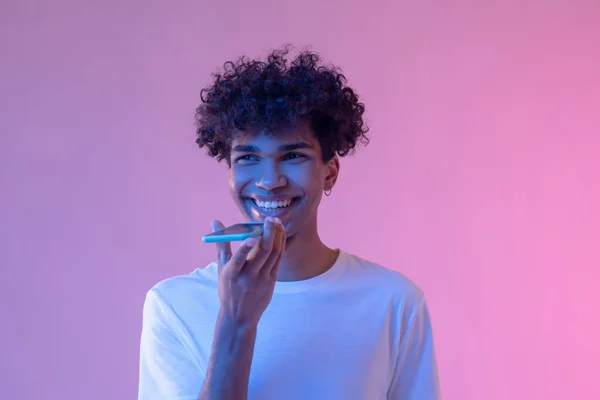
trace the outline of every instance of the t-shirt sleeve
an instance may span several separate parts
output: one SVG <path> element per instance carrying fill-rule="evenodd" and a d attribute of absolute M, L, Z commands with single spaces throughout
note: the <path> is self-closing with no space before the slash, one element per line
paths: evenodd
<path fill-rule="evenodd" d="M 170 324 L 172 316 L 168 314 L 168 309 L 154 290 L 150 290 L 147 294 L 144 304 L 140 351 L 139 381 L 138 390 L 138 400 L 197 400 L 201 390 L 204 379 L 203 374 L 175 333 L 173 328 Z"/>
<path fill-rule="evenodd" d="M 441 396 L 437 366 L 434 348 L 432 329 L 429 311 L 424 297 L 415 310 L 414 314 L 401 340 L 398 358 L 391 386 L 388 395 L 388 399 L 393 400 L 440 400 Z"/>

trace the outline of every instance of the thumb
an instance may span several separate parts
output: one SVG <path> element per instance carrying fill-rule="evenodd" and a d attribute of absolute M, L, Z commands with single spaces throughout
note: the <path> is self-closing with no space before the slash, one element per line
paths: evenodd
<path fill-rule="evenodd" d="M 221 268 L 228 263 L 232 256 L 231 251 L 231 246 L 229 242 L 217 242 L 216 244 L 217 248 L 219 265 Z M 217 220 L 211 220 L 211 226 L 214 232 L 225 228 L 221 221 Z"/>

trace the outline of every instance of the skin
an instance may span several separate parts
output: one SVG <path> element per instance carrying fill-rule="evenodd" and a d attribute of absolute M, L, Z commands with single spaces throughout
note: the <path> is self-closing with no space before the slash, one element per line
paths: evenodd
<path fill-rule="evenodd" d="M 272 137 L 260 132 L 251 132 L 237 137 L 232 144 L 229 174 L 230 192 L 235 203 L 246 218 L 253 221 L 265 221 L 265 233 L 259 240 L 247 239 L 233 255 L 229 243 L 217 243 L 219 258 L 219 296 L 221 305 L 215 329 L 213 345 L 206 377 L 199 400 L 247 400 L 250 369 L 259 321 L 271 300 L 276 281 L 292 281 L 308 279 L 324 273 L 335 263 L 338 253 L 324 244 L 319 237 L 317 227 L 317 212 L 324 190 L 332 188 L 338 178 L 340 160 L 336 157 L 323 163 L 320 144 L 307 124 L 298 124 Z M 268 196 L 281 195 L 299 198 L 281 220 L 266 218 L 260 215 L 250 199 L 255 196 Z M 224 225 L 219 221 L 213 221 L 213 230 L 221 229 Z"/>
<path fill-rule="evenodd" d="M 331 266 L 330 262 L 337 257 L 337 253 L 323 244 L 318 234 L 317 219 L 317 211 L 323 195 L 323 191 L 334 186 L 340 170 L 339 158 L 335 157 L 326 163 L 323 162 L 319 143 L 308 124 L 301 124 L 290 128 L 278 137 L 268 136 L 260 133 L 247 135 L 233 141 L 229 174 L 229 187 L 232 198 L 243 215 L 250 221 L 260 221 L 264 220 L 248 198 L 257 195 L 267 196 L 280 194 L 300 198 L 282 221 L 286 232 L 286 247 L 279 268 L 278 281 L 294 281 L 308 279 L 324 272 Z M 281 151 L 280 146 L 302 144 L 310 146 L 289 151 Z M 246 146 L 255 146 L 257 151 L 244 151 Z"/>

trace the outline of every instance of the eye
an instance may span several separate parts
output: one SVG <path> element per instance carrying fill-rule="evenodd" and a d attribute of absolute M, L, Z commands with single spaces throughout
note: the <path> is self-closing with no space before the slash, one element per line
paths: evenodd
<path fill-rule="evenodd" d="M 284 160 L 301 160 L 306 158 L 307 157 L 303 154 L 299 153 L 289 153 L 284 156 Z"/>
<path fill-rule="evenodd" d="M 257 159 L 254 155 L 248 154 L 235 158 L 235 162 L 239 164 L 247 164 L 252 162 L 257 161 Z"/>

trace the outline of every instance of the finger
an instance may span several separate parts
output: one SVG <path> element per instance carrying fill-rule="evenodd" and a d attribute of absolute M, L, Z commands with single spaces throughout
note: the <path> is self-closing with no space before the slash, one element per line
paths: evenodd
<path fill-rule="evenodd" d="M 281 251 L 272 266 L 268 273 L 268 277 L 274 279 L 276 279 L 278 274 L 279 266 L 284 253 L 284 251 Z"/>
<path fill-rule="evenodd" d="M 219 264 L 221 267 L 227 264 L 227 263 L 232 256 L 231 245 L 229 242 L 216 242 L 218 254 Z M 212 220 L 211 225 L 214 232 L 225 228 L 223 224 L 218 220 Z"/>
<path fill-rule="evenodd" d="M 281 260 L 283 256 L 285 250 L 286 240 L 286 234 L 285 227 L 282 225 L 279 238 L 280 238 L 277 255 L 274 261 L 271 262 L 268 269 L 265 267 L 266 270 L 264 272 L 267 276 L 271 277 L 276 278 Z"/>
<path fill-rule="evenodd" d="M 261 243 L 263 239 L 263 236 L 261 235 L 256 238 L 257 240 L 257 244 L 253 247 L 251 252 L 249 253 L 247 257 L 247 261 L 251 261 L 255 258 L 257 253 L 260 248 Z"/>
<path fill-rule="evenodd" d="M 257 274 L 261 269 L 267 260 L 272 250 L 277 230 L 275 222 L 270 218 L 266 218 L 264 225 L 264 232 L 255 255 L 246 265 L 244 269 L 247 272 L 251 274 Z"/>
<path fill-rule="evenodd" d="M 268 276 L 273 268 L 278 259 L 280 259 L 283 252 L 283 244 L 282 240 L 284 233 L 284 228 L 279 221 L 276 225 L 276 232 L 272 250 L 261 268 L 259 272 L 261 275 Z"/>
<path fill-rule="evenodd" d="M 250 238 L 243 241 L 240 246 L 231 258 L 228 264 L 228 268 L 231 268 L 231 272 L 234 274 L 238 274 L 242 270 L 243 266 L 247 263 L 247 259 L 248 255 L 257 244 L 258 240 L 254 238 Z"/>

